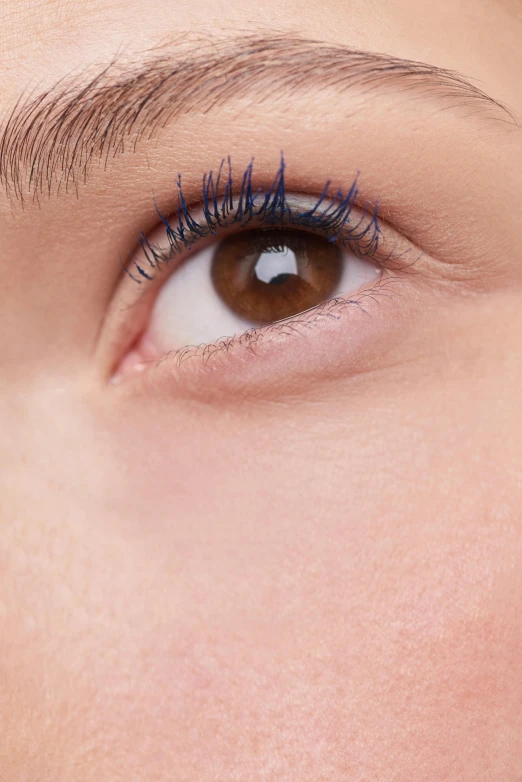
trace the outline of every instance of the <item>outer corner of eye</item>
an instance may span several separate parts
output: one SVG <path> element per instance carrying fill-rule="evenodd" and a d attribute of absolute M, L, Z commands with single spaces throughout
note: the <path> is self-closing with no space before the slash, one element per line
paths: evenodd
<path fill-rule="evenodd" d="M 352 295 L 376 282 L 382 273 L 381 267 L 369 257 L 360 257 L 353 252 L 309 231 L 293 228 L 274 227 L 238 231 L 188 257 L 163 281 L 152 305 L 146 326 L 132 347 L 121 360 L 113 376 L 113 382 L 118 383 L 127 377 L 140 373 L 167 354 L 182 350 L 188 346 L 204 346 L 282 321 L 291 319 L 334 298 Z"/>

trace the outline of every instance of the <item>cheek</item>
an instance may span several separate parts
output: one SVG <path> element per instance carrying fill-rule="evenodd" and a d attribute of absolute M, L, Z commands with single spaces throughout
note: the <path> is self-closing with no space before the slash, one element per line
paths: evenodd
<path fill-rule="evenodd" d="M 437 364 L 432 355 L 352 382 L 342 381 L 318 388 L 303 399 L 213 405 L 159 396 L 142 403 L 120 396 L 88 413 L 61 409 L 62 431 L 49 413 L 46 442 L 58 443 L 52 459 L 36 442 L 29 452 L 35 481 L 26 489 L 24 523 L 9 525 L 0 548 L 4 562 L 0 585 L 8 616 L 0 642 L 6 682 L 0 713 L 6 715 L 9 757 L 21 756 L 19 725 L 24 724 L 39 752 L 18 762 L 30 778 L 69 764 L 88 779 L 167 778 L 174 767 L 179 778 L 210 782 L 221 779 L 369 778 L 392 782 L 400 773 L 419 782 L 456 778 L 478 782 L 516 779 L 522 755 L 522 633 L 519 620 L 522 605 L 519 465 L 522 461 L 522 433 L 518 397 L 522 376 L 497 345 L 494 355 L 448 363 L 447 351 Z M 488 334 L 474 331 L 478 345 Z"/>
<path fill-rule="evenodd" d="M 484 763 L 499 763 L 491 778 L 509 778 L 520 750 L 508 737 L 521 734 L 522 636 L 517 618 L 522 608 L 521 549 L 516 498 L 511 482 L 476 453 L 488 441 L 490 461 L 501 463 L 501 448 L 494 431 L 475 431 L 483 410 L 457 398 L 448 409 L 435 391 L 431 394 L 405 393 L 393 416 L 377 396 L 367 413 L 347 391 L 342 402 L 316 399 L 284 413 L 270 406 L 217 411 L 188 406 L 173 422 L 171 407 L 159 408 L 157 418 L 171 426 L 151 424 L 150 415 L 135 416 L 132 437 L 123 421 L 113 421 L 111 434 L 127 456 L 124 481 L 116 456 L 103 510 L 90 528 L 95 540 L 92 552 L 103 550 L 107 527 L 120 554 L 117 569 L 111 548 L 89 569 L 105 618 L 93 636 L 93 645 L 107 648 L 111 662 L 86 674 L 96 688 L 102 684 L 111 692 L 110 705 L 102 706 L 107 723 L 116 707 L 120 721 L 107 734 L 143 766 L 168 745 L 183 772 L 211 782 L 215 768 L 201 759 L 201 743 L 222 770 L 238 768 L 238 751 L 245 759 L 242 768 L 251 779 L 268 760 L 254 752 L 258 741 L 271 745 L 270 762 L 280 780 L 330 767 L 333 780 L 344 769 L 392 781 L 398 764 L 423 782 L 458 774 L 471 782 L 482 782 Z M 128 698 L 139 705 L 142 720 L 159 725 L 151 745 L 146 745 L 127 706 Z M 87 604 L 87 612 L 99 617 L 100 605 Z M 113 625 L 108 618 L 119 605 Z"/>

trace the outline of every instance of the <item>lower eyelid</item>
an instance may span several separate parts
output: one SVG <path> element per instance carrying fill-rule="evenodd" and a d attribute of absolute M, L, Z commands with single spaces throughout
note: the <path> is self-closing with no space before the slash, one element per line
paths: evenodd
<path fill-rule="evenodd" d="M 191 396 L 207 396 L 224 389 L 231 391 L 239 386 L 248 386 L 252 394 L 261 393 L 266 383 L 275 383 L 277 378 L 288 380 L 292 373 L 291 366 L 294 362 L 299 374 L 311 374 L 325 381 L 331 374 L 338 374 L 337 359 L 357 360 L 357 350 L 381 328 L 386 308 L 394 299 L 394 294 L 403 279 L 384 271 L 378 282 L 349 297 L 339 296 L 298 315 L 266 326 L 251 328 L 241 334 L 204 345 L 190 345 L 161 355 L 145 337 L 141 339 L 130 361 L 124 366 L 119 366 L 110 381 L 117 386 L 126 379 L 155 387 L 165 384 L 176 394 L 187 393 Z M 380 321 L 378 326 L 373 322 L 375 318 Z M 395 311 L 394 322 L 399 320 Z M 132 382 L 123 384 L 132 386 Z"/>

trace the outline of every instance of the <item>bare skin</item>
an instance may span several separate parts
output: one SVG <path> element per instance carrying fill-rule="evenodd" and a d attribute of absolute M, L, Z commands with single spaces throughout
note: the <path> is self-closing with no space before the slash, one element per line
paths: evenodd
<path fill-rule="evenodd" d="M 2 163 L 0 343 L 0 779 L 4 782 L 345 782 L 519 782 L 522 777 L 522 262 L 522 88 L 522 9 L 516 0 L 304 2 L 156 2 L 3 0 L 0 16 L 2 129 L 21 95 L 34 98 L 73 74 L 77 87 L 115 60 L 122 75 L 155 58 L 210 58 L 249 36 L 295 37 L 422 62 L 466 75 L 473 91 L 449 98 L 444 88 L 394 80 L 368 89 L 311 76 L 289 95 L 273 76 L 244 90 L 227 78 L 228 99 L 179 115 L 101 164 L 96 157 L 84 179 L 78 159 L 71 164 L 68 188 L 59 162 L 35 199 L 28 169 Z M 120 261 L 137 252 L 137 237 L 159 227 L 154 198 L 166 215 L 177 208 L 177 172 L 182 172 L 189 199 L 197 201 L 201 177 L 229 154 L 239 174 L 253 156 L 260 183 L 273 178 L 284 149 L 290 192 L 319 196 L 326 179 L 346 188 L 360 171 L 360 205 L 379 203 L 384 237 L 415 263 L 393 265 L 386 290 L 290 336 L 268 331 L 251 352 L 237 342 L 208 361 L 153 361 L 109 382 L 149 319 L 167 270 L 141 300 Z M 262 51 L 243 55 L 274 65 Z"/>

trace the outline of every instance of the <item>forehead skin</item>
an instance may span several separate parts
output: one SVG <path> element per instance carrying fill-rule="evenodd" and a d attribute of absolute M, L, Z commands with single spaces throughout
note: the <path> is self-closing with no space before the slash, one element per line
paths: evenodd
<path fill-rule="evenodd" d="M 505 131 L 486 124 L 452 153 L 452 133 L 439 151 L 441 190 L 454 183 L 439 211 L 462 214 L 462 226 L 441 227 L 441 216 L 426 205 L 425 239 L 466 251 L 469 226 L 499 219 L 498 240 L 469 254 L 470 294 L 454 297 L 430 317 L 397 318 L 408 328 L 366 374 L 253 400 L 178 399 L 151 383 L 140 397 L 116 394 L 100 381 L 99 355 L 92 349 L 118 280 L 117 252 L 108 239 L 135 225 L 150 196 L 151 169 L 161 198 L 180 167 L 199 177 L 211 160 L 227 152 L 222 128 L 202 117 L 181 127 L 174 159 L 158 146 L 138 164 L 99 173 L 76 193 L 20 208 L 0 193 L 2 342 L 0 358 L 0 782 L 389 782 L 519 782 L 522 777 L 522 362 L 521 224 L 522 148 L 516 123 Z M 522 118 L 522 12 L 516 0 L 385 0 L 286 0 L 119 0 L 2 0 L 0 12 L 1 117 L 8 116 L 21 94 L 39 93 L 65 77 L 121 57 L 136 61 L 151 52 L 217 36 L 290 33 L 457 70 Z M 246 159 L 266 143 L 271 155 L 299 138 L 310 162 L 303 179 L 329 175 L 341 142 L 330 153 L 305 100 L 298 122 L 272 126 L 269 114 L 256 116 L 257 130 L 230 111 L 225 123 L 237 123 L 256 148 L 237 141 Z M 408 223 L 408 187 L 401 188 L 390 155 L 415 189 L 421 177 L 402 147 L 399 121 L 396 155 L 384 131 L 371 136 L 367 178 L 372 186 L 389 166 L 390 213 Z M 484 165 L 484 195 L 463 180 Z M 353 147 L 366 163 L 363 124 Z M 432 120 L 442 134 L 445 119 L 442 110 Z M 466 168 L 451 180 L 450 160 Z M 431 124 L 415 131 L 429 141 Z M 306 139 L 299 126 L 318 130 Z M 500 257 L 498 280 L 490 269 Z"/>

